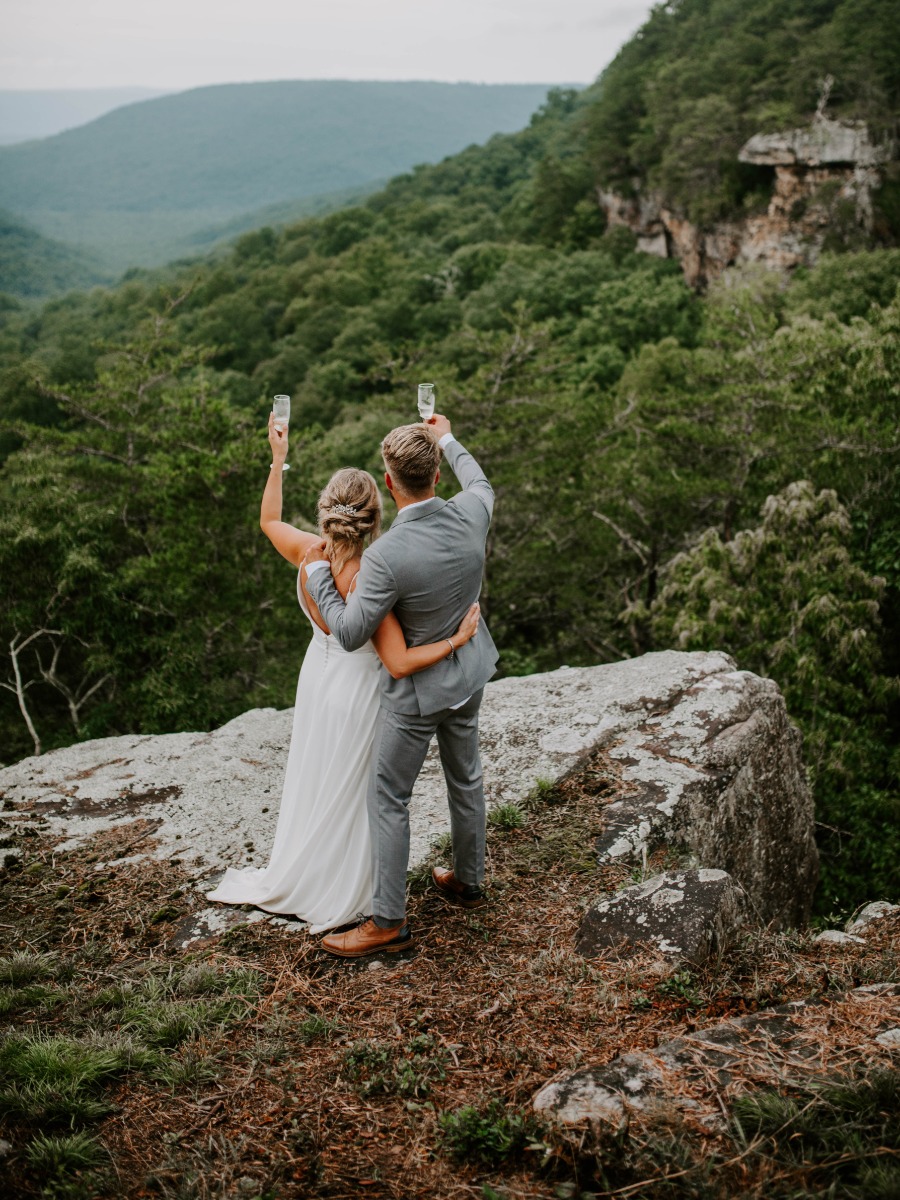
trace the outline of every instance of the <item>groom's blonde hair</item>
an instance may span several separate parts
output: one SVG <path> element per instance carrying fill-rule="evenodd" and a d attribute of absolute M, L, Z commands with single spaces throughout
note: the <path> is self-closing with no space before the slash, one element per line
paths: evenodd
<path fill-rule="evenodd" d="M 442 451 L 432 430 L 425 424 L 419 423 L 397 427 L 390 431 L 382 441 L 381 452 L 386 470 L 391 476 L 395 487 L 405 495 L 415 498 L 429 491 L 433 486 L 442 456 Z"/>

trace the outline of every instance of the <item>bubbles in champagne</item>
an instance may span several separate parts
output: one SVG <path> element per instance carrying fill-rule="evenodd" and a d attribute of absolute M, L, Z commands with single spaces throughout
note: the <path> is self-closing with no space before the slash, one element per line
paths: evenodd
<path fill-rule="evenodd" d="M 435 385 L 432 383 L 420 383 L 418 386 L 418 395 L 417 406 L 420 417 L 424 420 L 429 420 L 434 414 L 435 406 L 434 389 Z"/>

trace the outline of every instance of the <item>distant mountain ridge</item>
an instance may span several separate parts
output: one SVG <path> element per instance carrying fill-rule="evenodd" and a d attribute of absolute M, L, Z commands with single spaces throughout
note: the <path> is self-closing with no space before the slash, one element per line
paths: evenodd
<path fill-rule="evenodd" d="M 18 90 L 0 89 L 0 145 L 8 145 L 51 136 L 94 120 L 115 108 L 166 94 L 170 89 L 142 87 Z"/>
<path fill-rule="evenodd" d="M 39 232 L 99 255 L 109 270 L 160 263 L 190 251 L 194 234 L 260 208 L 367 186 L 427 161 L 435 161 L 496 134 L 521 129 L 544 99 L 550 84 L 500 85 L 331 81 L 327 80 L 221 85 L 177 93 L 117 109 L 90 123 L 41 141 L 0 148 L 0 206 L 26 218 Z"/>

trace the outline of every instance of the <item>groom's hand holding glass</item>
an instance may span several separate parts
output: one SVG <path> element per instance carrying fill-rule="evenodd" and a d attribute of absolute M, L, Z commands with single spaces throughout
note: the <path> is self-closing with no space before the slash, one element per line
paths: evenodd
<path fill-rule="evenodd" d="M 439 441 L 445 435 L 451 433 L 451 424 L 448 418 L 444 414 L 435 413 L 433 416 L 425 421 Z"/>

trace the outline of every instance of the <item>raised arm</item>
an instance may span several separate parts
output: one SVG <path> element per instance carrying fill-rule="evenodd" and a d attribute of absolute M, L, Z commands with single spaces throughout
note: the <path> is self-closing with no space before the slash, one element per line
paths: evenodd
<path fill-rule="evenodd" d="M 303 558 L 311 546 L 319 543 L 321 539 L 317 535 L 300 530 L 282 520 L 282 484 L 283 474 L 282 465 L 286 458 L 288 447 L 287 430 L 282 431 L 275 428 L 273 413 L 269 414 L 268 438 L 272 454 L 272 463 L 262 499 L 260 515 L 260 527 L 281 555 L 298 568 Z"/>
<path fill-rule="evenodd" d="M 477 496 L 485 506 L 489 520 L 492 515 L 494 500 L 494 492 L 483 470 L 474 458 L 456 439 L 451 430 L 450 422 L 443 414 L 435 414 L 429 422 L 438 438 L 446 460 L 456 476 L 464 491 Z"/>
<path fill-rule="evenodd" d="M 457 630 L 449 638 L 422 646 L 408 647 L 398 620 L 392 612 L 387 615 L 373 636 L 373 643 L 381 661 L 393 678 L 400 679 L 428 668 L 449 657 L 476 634 L 480 616 L 480 607 L 476 601 L 470 608 Z"/>

